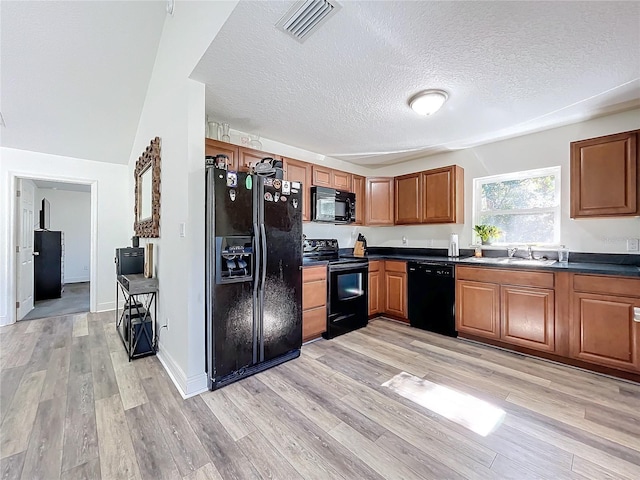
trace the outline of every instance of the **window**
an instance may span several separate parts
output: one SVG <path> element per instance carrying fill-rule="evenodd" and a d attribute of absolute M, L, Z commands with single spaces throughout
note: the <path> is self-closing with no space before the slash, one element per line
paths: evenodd
<path fill-rule="evenodd" d="M 504 244 L 515 243 L 560 244 L 560 166 L 512 173 L 474 179 L 473 224 L 489 224 L 497 226 L 503 233 L 495 242 Z"/>

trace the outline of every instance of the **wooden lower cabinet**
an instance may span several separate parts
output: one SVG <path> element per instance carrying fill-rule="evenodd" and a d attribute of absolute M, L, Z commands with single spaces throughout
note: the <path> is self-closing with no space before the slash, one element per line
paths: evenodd
<path fill-rule="evenodd" d="M 372 316 L 382 312 L 381 304 L 382 296 L 382 276 L 380 267 L 383 262 L 375 260 L 377 261 L 369 261 L 368 295 L 368 302 L 369 308 L 368 312 L 369 316 Z"/>
<path fill-rule="evenodd" d="M 326 305 L 327 297 L 327 269 L 325 265 L 303 268 L 303 280 L 302 305 L 303 313 L 302 317 L 303 333 L 303 341 L 308 341 L 319 337 L 326 331 L 327 317 Z"/>
<path fill-rule="evenodd" d="M 384 273 L 384 299 L 385 297 L 384 312 L 398 319 L 408 322 L 407 301 L 407 283 L 406 262 L 394 261 L 386 261 Z"/>
<path fill-rule="evenodd" d="M 570 330 L 570 351 L 573 358 L 579 359 L 602 365 L 634 371 L 640 371 L 640 298 L 623 297 L 590 293 L 574 292 L 572 296 L 573 300 Z"/>
<path fill-rule="evenodd" d="M 501 303 L 501 339 L 507 342 L 539 350 L 543 350 L 551 352 L 555 351 L 555 296 L 553 290 L 518 286 L 502 286 L 500 291 Z"/>
<path fill-rule="evenodd" d="M 500 286 L 496 284 L 463 280 L 458 280 L 456 284 L 456 328 L 458 332 L 496 339 L 500 339 L 500 305 L 499 301 L 500 291 Z"/>
<path fill-rule="evenodd" d="M 554 279 L 554 273 L 513 270 L 485 269 L 469 267 L 458 267 L 456 287 L 456 325 L 458 332 L 492 339 L 541 351 L 554 352 L 556 329 Z"/>

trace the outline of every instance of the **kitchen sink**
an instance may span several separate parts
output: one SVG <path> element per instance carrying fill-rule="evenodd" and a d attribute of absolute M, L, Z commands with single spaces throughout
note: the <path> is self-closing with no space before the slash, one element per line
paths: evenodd
<path fill-rule="evenodd" d="M 463 259 L 466 262 L 505 265 L 528 266 L 547 266 L 556 263 L 556 260 L 542 259 L 527 259 L 516 257 L 472 257 Z"/>

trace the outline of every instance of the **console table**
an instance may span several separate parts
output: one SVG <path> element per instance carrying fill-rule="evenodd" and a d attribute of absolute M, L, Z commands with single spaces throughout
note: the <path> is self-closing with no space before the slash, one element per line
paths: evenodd
<path fill-rule="evenodd" d="M 157 302 L 158 282 L 157 278 L 147 278 L 142 274 L 117 275 L 116 292 L 116 327 L 128 355 L 129 360 L 155 354 L 157 349 L 155 320 L 157 316 Z M 122 294 L 125 302 L 123 310 L 120 314 L 118 309 L 120 293 Z M 150 312 L 153 305 L 153 314 Z"/>

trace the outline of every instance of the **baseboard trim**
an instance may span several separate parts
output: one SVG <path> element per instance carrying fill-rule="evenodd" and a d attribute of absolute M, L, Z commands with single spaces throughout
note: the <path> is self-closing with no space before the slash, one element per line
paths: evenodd
<path fill-rule="evenodd" d="M 9 323 L 9 316 L 8 316 L 4 315 L 6 316 L 0 316 L 0 327 L 3 326 L 7 326 L 12 324 L 14 323 Z"/>
<path fill-rule="evenodd" d="M 64 280 L 64 284 L 77 283 L 86 283 L 90 282 L 90 278 L 86 277 L 72 277 L 70 278 L 65 278 Z"/>
<path fill-rule="evenodd" d="M 115 301 L 109 301 L 111 302 L 106 302 L 98 303 L 97 306 L 97 312 L 109 311 L 110 310 L 115 310 Z"/>
<path fill-rule="evenodd" d="M 205 372 L 188 378 L 170 355 L 166 351 L 160 343 L 158 349 L 157 356 L 169 376 L 183 399 L 189 398 L 204 392 L 208 390 L 207 380 L 207 376 Z"/>

